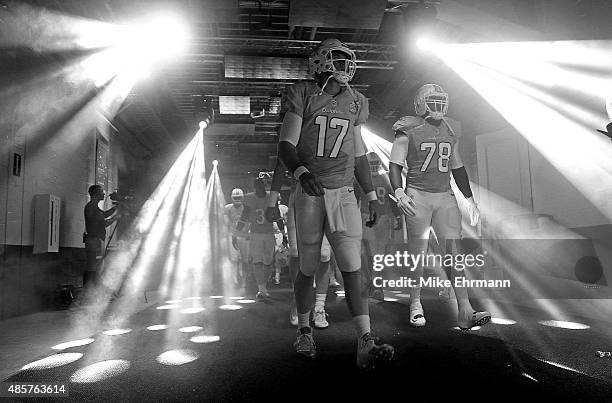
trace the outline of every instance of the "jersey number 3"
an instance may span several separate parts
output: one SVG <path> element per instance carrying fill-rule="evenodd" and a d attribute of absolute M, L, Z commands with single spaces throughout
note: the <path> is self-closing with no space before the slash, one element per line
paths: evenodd
<path fill-rule="evenodd" d="M 428 154 L 421 168 L 421 171 L 424 172 L 428 169 L 437 147 L 438 151 L 438 170 L 441 172 L 449 172 L 449 161 L 452 151 L 452 147 L 450 143 L 446 142 L 442 142 L 438 144 L 434 142 L 423 142 L 420 146 L 420 151 L 428 151 Z"/>
<path fill-rule="evenodd" d="M 255 210 L 256 214 L 256 223 L 260 225 L 264 224 L 265 220 L 265 216 L 264 211 L 263 209 L 257 209 Z"/>
<path fill-rule="evenodd" d="M 327 116 L 320 115 L 315 118 L 315 123 L 318 127 L 318 136 L 316 157 L 325 157 L 325 148 L 327 132 L 327 128 L 334 129 L 340 128 L 340 131 L 334 143 L 328 158 L 337 158 L 341 148 L 344 139 L 348 131 L 350 121 L 346 119 L 334 117 L 329 120 L 329 126 Z"/>

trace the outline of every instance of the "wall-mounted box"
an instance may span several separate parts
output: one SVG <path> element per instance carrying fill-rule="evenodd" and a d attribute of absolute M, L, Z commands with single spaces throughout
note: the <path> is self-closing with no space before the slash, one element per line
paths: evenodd
<path fill-rule="evenodd" d="M 58 196 L 47 194 L 35 195 L 34 204 L 34 241 L 33 254 L 41 253 L 54 252 L 59 252 L 59 236 L 60 208 L 61 200 Z"/>

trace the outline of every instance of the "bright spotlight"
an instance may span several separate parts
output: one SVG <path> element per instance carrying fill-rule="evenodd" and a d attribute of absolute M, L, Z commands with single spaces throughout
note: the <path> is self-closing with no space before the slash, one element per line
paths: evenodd
<path fill-rule="evenodd" d="M 433 47 L 434 43 L 433 42 L 430 38 L 425 37 L 421 37 L 417 39 L 416 43 L 416 47 L 420 50 L 424 51 L 429 50 Z"/>
<path fill-rule="evenodd" d="M 238 310 L 243 308 L 242 306 L 233 304 L 226 304 L 219 306 L 219 309 L 224 310 L 230 310 L 228 311 Z"/>
<path fill-rule="evenodd" d="M 568 321 L 548 320 L 546 321 L 539 321 L 540 324 L 551 327 L 555 327 L 567 329 L 578 330 L 582 330 L 590 328 L 590 326 L 580 323 L 572 322 Z"/>
<path fill-rule="evenodd" d="M 173 350 L 167 351 L 161 354 L 156 358 L 157 362 L 158 362 L 164 365 L 175 366 L 182 365 L 194 361 L 199 358 L 199 354 L 197 352 L 190 350 L 184 349 L 182 350 Z"/>
<path fill-rule="evenodd" d="M 208 127 L 208 122 L 207 120 L 203 120 L 199 122 L 199 126 L 202 130 L 206 129 L 207 125 Z"/>
<path fill-rule="evenodd" d="M 159 14 L 147 19 L 144 23 L 136 24 L 131 30 L 131 39 L 128 44 L 136 52 L 147 60 L 154 61 L 158 61 L 175 57 L 183 53 L 187 49 L 188 36 L 186 28 L 187 24 L 179 19 L 176 15 L 168 14 Z"/>
<path fill-rule="evenodd" d="M 218 160 L 213 160 L 212 163 L 213 167 L 217 167 L 218 163 Z"/>
<path fill-rule="evenodd" d="M 128 333 L 132 331 L 131 329 L 110 329 L 112 330 L 107 330 L 102 332 L 103 334 L 111 336 L 120 335 Z"/>

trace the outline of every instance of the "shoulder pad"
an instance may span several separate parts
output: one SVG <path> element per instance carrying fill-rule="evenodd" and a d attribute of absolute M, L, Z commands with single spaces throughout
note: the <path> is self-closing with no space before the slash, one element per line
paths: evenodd
<path fill-rule="evenodd" d="M 421 117 L 409 116 L 405 116 L 396 121 L 393 126 L 393 131 L 395 132 L 399 131 L 408 134 L 409 131 L 424 125 L 424 121 Z"/>
<path fill-rule="evenodd" d="M 295 83 L 290 87 L 292 87 L 296 89 L 296 91 L 300 91 L 304 93 L 308 96 L 313 95 L 317 95 L 320 90 L 318 86 L 315 82 L 311 81 L 303 81 Z"/>

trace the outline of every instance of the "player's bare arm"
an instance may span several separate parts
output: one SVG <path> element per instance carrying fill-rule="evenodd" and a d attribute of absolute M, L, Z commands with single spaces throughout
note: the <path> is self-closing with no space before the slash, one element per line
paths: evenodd
<path fill-rule="evenodd" d="M 414 202 L 404 191 L 402 172 L 408 154 L 409 138 L 400 131 L 396 131 L 396 137 L 392 146 L 389 163 L 389 177 L 390 181 L 398 208 L 406 215 L 411 216 L 415 216 L 415 206 Z"/>
<path fill-rule="evenodd" d="M 278 208 L 278 201 L 280 196 L 280 192 L 282 185 L 283 174 L 285 170 L 284 164 L 278 159 L 273 174 L 269 196 L 268 203 L 265 214 L 266 219 L 271 222 L 278 222 L 281 218 L 280 210 Z"/>
<path fill-rule="evenodd" d="M 368 226 L 372 226 L 376 223 L 377 215 L 377 195 L 373 185 L 368 160 L 366 156 L 366 150 L 361 133 L 361 125 L 354 127 L 355 145 L 355 177 L 365 194 L 364 200 L 368 202 L 369 214 L 369 218 L 366 224 Z"/>
<path fill-rule="evenodd" d="M 299 141 L 300 137 L 302 122 L 302 118 L 296 114 L 288 111 L 284 116 L 279 140 L 278 151 L 278 157 L 293 174 L 295 178 L 299 181 L 302 187 L 306 193 L 312 196 L 323 196 L 324 192 L 323 188 L 318 178 L 308 170 L 300 160 L 297 151 L 296 147 Z"/>

